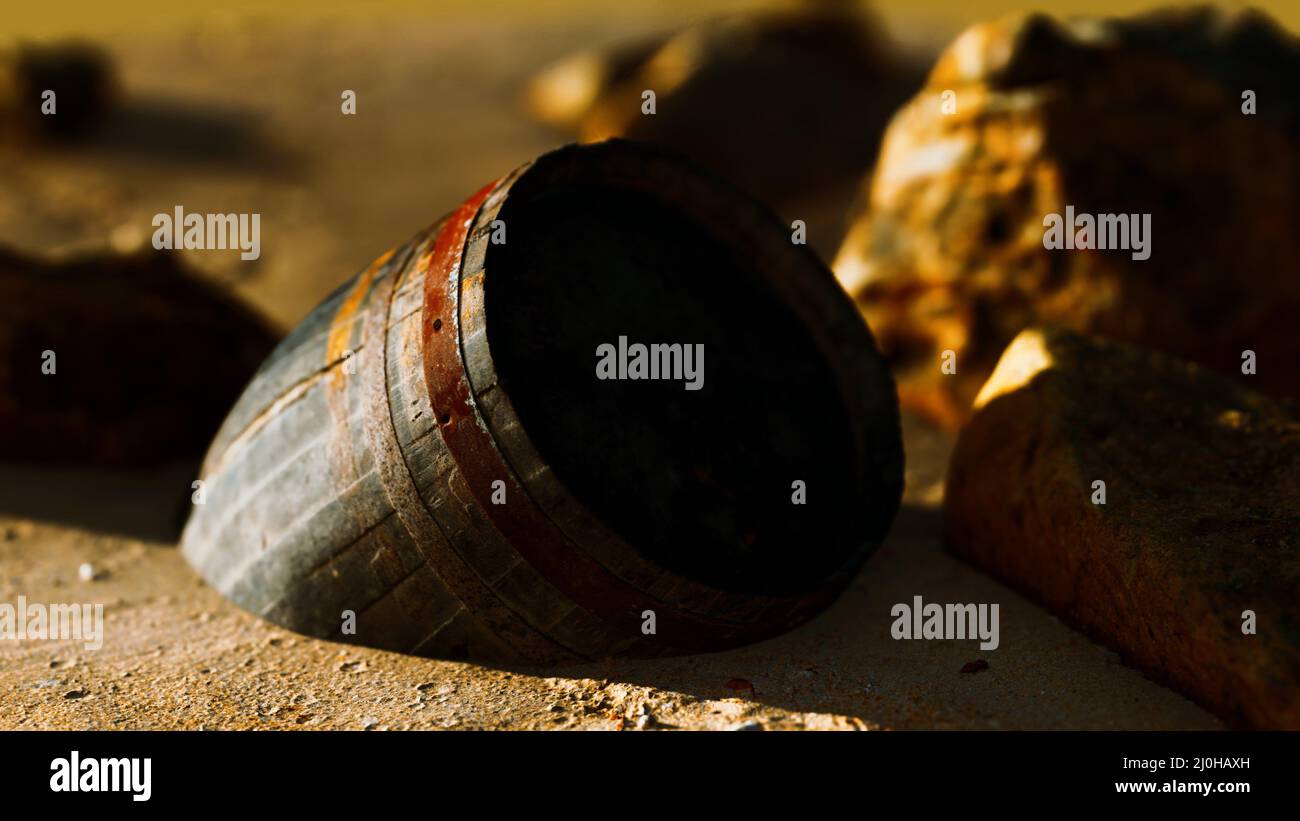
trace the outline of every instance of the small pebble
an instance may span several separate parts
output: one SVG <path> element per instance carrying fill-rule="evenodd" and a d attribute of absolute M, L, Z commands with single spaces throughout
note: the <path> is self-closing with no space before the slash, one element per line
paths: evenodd
<path fill-rule="evenodd" d="M 760 722 L 751 720 L 731 727 L 728 730 L 735 731 L 763 731 L 763 726 Z"/>

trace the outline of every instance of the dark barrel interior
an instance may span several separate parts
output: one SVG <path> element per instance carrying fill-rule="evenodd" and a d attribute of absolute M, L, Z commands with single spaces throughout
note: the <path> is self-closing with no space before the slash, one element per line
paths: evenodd
<path fill-rule="evenodd" d="M 745 248 L 732 247 L 654 194 L 619 186 L 576 183 L 529 185 L 527 173 L 512 190 L 499 215 L 507 227 L 507 242 L 489 245 L 485 268 L 488 341 L 497 372 L 531 441 L 568 491 L 637 551 L 679 575 L 734 592 L 786 595 L 816 589 L 862 549 L 870 530 L 849 419 L 831 368 L 806 327 L 763 278 Z M 632 343 L 703 344 L 703 388 L 687 391 L 684 380 L 598 380 L 598 347 L 622 336 Z M 792 482 L 806 482 L 806 505 L 792 504 Z M 815 267 L 807 276 L 827 276 Z"/>

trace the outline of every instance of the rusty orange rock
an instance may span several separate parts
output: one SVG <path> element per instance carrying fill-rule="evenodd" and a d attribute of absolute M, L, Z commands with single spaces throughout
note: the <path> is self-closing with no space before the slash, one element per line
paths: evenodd
<path fill-rule="evenodd" d="M 1277 396 L 1300 396 L 1300 336 L 1292 328 L 1300 307 L 1300 236 L 1294 229 L 1300 201 L 1300 100 L 1288 78 L 1300 75 L 1300 44 L 1258 12 L 1229 17 L 1206 9 L 1118 20 L 1061 22 L 1040 14 L 973 26 L 960 36 L 937 62 L 925 87 L 892 121 L 860 212 L 834 262 L 835 274 L 858 301 L 899 376 L 902 401 L 951 426 L 959 425 L 1002 350 L 1019 331 L 1034 323 L 1056 324 L 1157 348 L 1238 376 L 1243 349 L 1255 350 L 1262 363 L 1252 385 Z M 1085 214 L 1151 214 L 1151 257 L 1139 262 L 1126 250 L 1046 250 L 1043 219 L 1071 207 Z M 956 354 L 956 375 L 941 373 L 942 352 Z M 1243 114 L 1245 89 L 1255 93 L 1257 114 Z"/>

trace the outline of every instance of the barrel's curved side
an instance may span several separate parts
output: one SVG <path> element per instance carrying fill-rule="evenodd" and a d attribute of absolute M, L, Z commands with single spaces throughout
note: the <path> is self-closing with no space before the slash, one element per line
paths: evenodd
<path fill-rule="evenodd" d="M 357 572 L 362 550 L 344 550 L 364 541 L 374 545 L 365 575 L 374 581 L 372 598 L 379 598 L 384 573 L 404 574 L 414 567 L 409 548 L 407 562 L 383 560 L 391 553 L 377 548 L 389 523 L 381 511 L 361 511 L 356 503 L 367 489 L 365 466 L 354 459 L 349 446 L 352 430 L 358 425 L 360 409 L 346 389 L 363 332 L 358 313 L 376 278 L 388 276 L 390 255 L 383 256 L 315 309 L 272 355 L 231 412 L 206 459 L 194 508 L 182 539 L 182 552 L 208 582 L 241 606 L 304 633 L 326 636 L 341 626 L 342 610 L 358 610 L 367 585 L 346 588 L 338 579 Z"/>
<path fill-rule="evenodd" d="M 386 321 L 392 287 L 421 238 L 397 252 L 386 254 L 315 310 L 266 364 L 232 412 L 205 463 L 200 493 L 182 539 L 183 554 L 206 580 L 241 607 L 300 633 L 404 651 L 515 662 L 553 658 L 555 646 L 502 607 L 438 540 L 438 531 L 418 518 L 423 503 L 413 494 L 405 500 L 393 492 L 392 452 L 374 446 L 392 437 L 385 382 Z"/>

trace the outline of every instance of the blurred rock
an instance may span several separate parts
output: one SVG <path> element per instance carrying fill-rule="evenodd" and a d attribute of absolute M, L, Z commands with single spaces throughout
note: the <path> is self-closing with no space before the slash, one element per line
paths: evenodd
<path fill-rule="evenodd" d="M 111 59 L 101 48 L 78 40 L 38 45 L 24 44 L 8 49 L 0 49 L 0 137 L 19 140 L 42 139 L 68 140 L 84 137 L 100 125 L 118 95 L 118 83 Z M 42 113 L 45 91 L 53 91 L 53 113 Z"/>
<path fill-rule="evenodd" d="M 0 460 L 127 465 L 149 465 L 201 456 L 226 413 L 277 340 L 277 332 L 242 303 L 182 268 L 174 255 L 149 250 L 129 256 L 91 255 L 64 262 L 47 262 L 0 248 Z"/>
<path fill-rule="evenodd" d="M 1260 364 L 1252 385 L 1278 395 L 1300 396 L 1300 336 L 1293 328 L 1300 311 L 1300 184 L 1300 44 L 1263 15 L 1249 11 L 1229 18 L 1206 8 L 1119 20 L 1059 22 L 1040 14 L 971 27 L 954 42 L 933 69 L 925 89 L 895 117 L 886 135 L 865 211 L 858 215 L 833 265 L 843 285 L 854 294 L 895 368 L 904 404 L 951 425 L 959 424 L 1004 346 L 1024 327 L 1041 321 L 1149 345 L 1239 376 L 1243 349 L 1256 351 Z M 1086 214 L 1152 214 L 1151 257 L 1137 262 L 1124 250 L 1044 250 L 1044 216 L 1069 207 Z M 942 352 L 956 352 L 957 375 L 941 374 Z M 1243 90 L 1255 91 L 1258 114 L 1243 114 Z M 955 112 L 944 114 L 944 91 L 951 91 Z"/>
<path fill-rule="evenodd" d="M 529 84 L 525 91 L 525 102 L 531 113 L 540 121 L 559 130 L 576 133 L 581 130 L 583 121 L 590 114 L 606 93 L 635 79 L 651 57 L 664 45 L 664 38 L 654 38 L 610 50 L 590 50 L 577 53 L 542 71 Z"/>
<path fill-rule="evenodd" d="M 875 159 L 880 137 L 891 114 L 920 85 L 924 72 L 895 52 L 878 23 L 851 0 L 809 0 L 799 10 L 726 18 L 695 26 L 661 41 L 642 42 L 608 52 L 584 52 L 539 75 L 527 91 L 527 102 L 536 116 L 553 125 L 576 131 L 582 141 L 593 142 L 616 136 L 661 144 L 678 150 L 771 205 L 787 220 L 804 219 L 811 237 L 830 239 L 829 251 L 842 234 L 844 217 L 857 183 Z M 642 114 L 643 91 L 655 91 L 655 114 Z"/>
<path fill-rule="evenodd" d="M 1300 523 L 1300 420 L 1269 399 L 1201 367 L 1119 343 L 1093 341 L 1066 331 L 1029 329 L 1015 338 L 978 396 L 975 414 L 959 438 L 951 463 L 945 499 L 945 529 L 951 549 L 1024 590 L 1069 621 L 1123 653 L 1126 662 L 1189 695 L 1231 723 L 1258 728 L 1300 728 Z M 1256 635 L 1242 633 L 1246 610 L 1254 612 Z"/>

